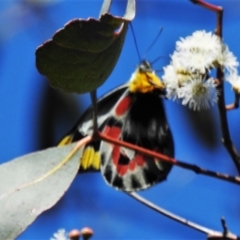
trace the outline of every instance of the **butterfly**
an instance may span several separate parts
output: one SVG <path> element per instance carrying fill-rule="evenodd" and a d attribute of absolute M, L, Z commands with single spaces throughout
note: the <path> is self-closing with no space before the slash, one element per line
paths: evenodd
<path fill-rule="evenodd" d="M 129 82 L 118 87 L 108 93 L 98 100 L 97 104 L 98 112 L 97 114 L 98 130 L 103 133 L 114 138 L 127 142 L 173 157 L 174 155 L 174 144 L 172 134 L 167 121 L 162 99 L 165 93 L 164 85 L 155 73 L 148 61 L 143 60 L 132 75 Z M 101 171 L 103 177 L 108 184 L 116 189 L 129 192 L 142 190 L 150 187 L 155 184 L 165 180 L 172 167 L 171 163 L 163 162 L 130 149 L 103 141 L 96 141 L 86 145 L 84 151 L 80 165 L 80 172 L 93 171 Z M 59 146 L 64 145 L 79 140 L 87 135 L 91 135 L 93 131 L 92 112 L 93 111 L 91 106 L 80 118 L 68 134 L 60 141 Z"/>

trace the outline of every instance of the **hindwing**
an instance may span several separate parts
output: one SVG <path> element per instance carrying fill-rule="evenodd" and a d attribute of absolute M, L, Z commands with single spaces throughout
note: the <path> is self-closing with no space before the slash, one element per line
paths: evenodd
<path fill-rule="evenodd" d="M 174 154 L 173 139 L 169 128 L 167 122 L 162 101 L 159 96 L 152 93 L 137 94 L 133 94 L 128 91 L 127 90 L 111 111 L 111 113 L 106 121 L 106 125 L 103 129 L 103 133 L 114 138 L 122 140 L 145 148 L 171 156 Z M 120 190 L 129 191 L 143 190 L 165 179 L 172 166 L 171 164 L 143 155 L 138 152 L 116 145 L 102 141 L 100 145 L 101 159 L 101 171 L 107 183 L 112 186 Z"/>

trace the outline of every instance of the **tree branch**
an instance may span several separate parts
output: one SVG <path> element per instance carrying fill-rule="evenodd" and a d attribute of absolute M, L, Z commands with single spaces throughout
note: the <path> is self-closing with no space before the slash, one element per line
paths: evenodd
<path fill-rule="evenodd" d="M 125 193 L 128 195 L 146 206 L 163 215 L 186 226 L 196 230 L 203 233 L 207 235 L 208 239 L 212 239 L 233 240 L 239 239 L 239 237 L 233 233 L 229 232 L 226 226 L 225 220 L 222 220 L 223 229 L 222 233 L 202 226 L 193 222 L 189 221 L 162 208 L 161 208 L 134 192 L 130 193 Z"/>
<path fill-rule="evenodd" d="M 240 157 L 231 139 L 227 117 L 226 112 L 224 93 L 223 82 L 224 77 L 224 73 L 221 67 L 217 67 L 217 78 L 219 82 L 217 89 L 219 93 L 218 104 L 219 113 L 221 126 L 222 137 L 222 141 L 224 145 L 232 159 L 237 169 L 239 174 L 240 174 Z M 210 4 L 202 0 L 190 0 L 190 1 L 203 7 L 210 10 L 215 12 L 217 16 L 217 24 L 215 32 L 215 34 L 221 38 L 222 38 L 222 26 L 223 12 L 223 8 L 221 7 Z"/>
<path fill-rule="evenodd" d="M 226 106 L 226 110 L 229 110 L 227 111 L 232 110 L 239 108 L 239 101 L 240 95 L 239 94 L 235 92 L 235 98 L 234 103 L 227 105 Z"/>
<path fill-rule="evenodd" d="M 147 155 L 160 160 L 161 161 L 165 161 L 172 164 L 192 171 L 196 173 L 197 174 L 201 174 L 219 179 L 233 183 L 240 185 L 240 177 L 236 176 L 228 176 L 230 175 L 215 172 L 202 168 L 201 168 L 196 165 L 194 165 L 180 161 L 160 153 L 152 151 L 136 145 L 113 138 L 99 132 L 93 136 L 96 139 L 103 140 L 111 143 L 131 149 L 141 153 L 145 155 Z"/>
<path fill-rule="evenodd" d="M 192 3 L 197 4 L 207 9 L 218 13 L 219 12 L 223 10 L 222 7 L 211 4 L 202 0 L 190 0 Z"/>

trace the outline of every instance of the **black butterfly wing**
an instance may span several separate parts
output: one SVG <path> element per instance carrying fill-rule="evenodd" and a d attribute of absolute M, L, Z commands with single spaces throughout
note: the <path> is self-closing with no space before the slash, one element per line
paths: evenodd
<path fill-rule="evenodd" d="M 79 140 L 88 135 L 92 135 L 93 125 L 92 118 L 93 114 L 93 110 L 90 106 L 83 114 L 74 126 L 60 141 L 58 146 L 62 146 Z M 106 94 L 102 97 L 98 99 L 97 103 L 98 111 L 98 126 L 100 131 L 104 126 L 106 121 L 109 117 L 111 110 L 119 99 L 127 89 L 129 85 L 124 84 Z M 91 171 L 99 171 L 100 167 L 100 155 L 99 151 L 100 141 L 96 141 L 87 145 L 84 150 L 80 165 L 80 172 Z"/>
<path fill-rule="evenodd" d="M 162 101 L 158 95 L 152 93 L 136 94 L 125 92 L 112 111 L 103 130 L 104 133 L 112 137 L 158 152 L 171 156 L 174 156 L 174 147 L 172 135 L 168 125 Z M 168 163 L 160 161 L 131 150 L 115 145 L 110 144 L 105 142 L 101 142 L 100 149 L 102 156 L 101 171 L 107 183 L 112 186 L 120 190 L 127 191 L 135 191 L 145 189 L 165 179 L 171 169 L 172 165 Z"/>

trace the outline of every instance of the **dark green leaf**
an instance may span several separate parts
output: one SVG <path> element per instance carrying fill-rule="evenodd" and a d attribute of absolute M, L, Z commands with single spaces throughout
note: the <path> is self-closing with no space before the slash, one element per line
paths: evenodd
<path fill-rule="evenodd" d="M 69 155 L 76 143 L 62 147 L 56 147 L 30 154 L 18 158 L 14 160 L 1 165 L 0 168 L 0 177 L 1 175 L 0 187 L 0 239 L 14 239 L 44 211 L 50 208 L 59 200 L 70 185 L 78 171 L 80 158 L 82 153 L 82 149 L 75 151 L 73 155 Z"/>
<path fill-rule="evenodd" d="M 36 51 L 36 64 L 38 71 L 42 74 L 47 76 L 51 85 L 69 92 L 83 93 L 93 91 L 105 81 L 112 71 L 117 61 L 121 51 L 128 27 L 128 23 L 132 20 L 135 14 L 135 4 L 134 0 L 128 0 L 128 4 L 125 16 L 122 18 L 113 16 L 106 13 L 98 20 L 90 18 L 88 20 L 78 19 L 72 20 L 54 34 L 52 40 L 49 40 L 39 47 Z"/>

